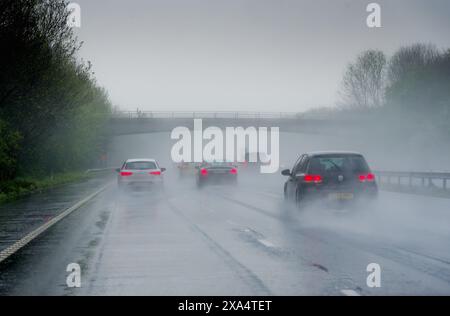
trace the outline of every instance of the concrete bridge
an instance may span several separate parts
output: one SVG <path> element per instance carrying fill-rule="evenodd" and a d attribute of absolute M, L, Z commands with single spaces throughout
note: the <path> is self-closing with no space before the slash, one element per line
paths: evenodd
<path fill-rule="evenodd" d="M 215 126 L 220 128 L 231 127 L 241 127 L 246 128 L 251 126 L 258 127 L 279 127 L 281 132 L 289 132 L 311 134 L 327 134 L 348 131 L 348 127 L 356 126 L 358 124 L 354 121 L 332 120 L 304 118 L 301 114 L 289 112 L 146 112 L 137 111 L 133 112 L 116 112 L 113 114 L 108 127 L 110 135 L 124 135 L 173 131 L 174 127 L 183 126 L 193 130 L 194 119 L 202 119 L 204 128 L 211 126 Z"/>

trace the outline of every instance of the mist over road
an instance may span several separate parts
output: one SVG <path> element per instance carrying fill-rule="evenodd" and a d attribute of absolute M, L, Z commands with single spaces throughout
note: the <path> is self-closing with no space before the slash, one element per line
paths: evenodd
<path fill-rule="evenodd" d="M 280 174 L 265 175 L 249 170 L 240 170 L 237 186 L 218 185 L 197 189 L 193 176 L 180 178 L 170 159 L 171 140 L 167 134 L 120 136 L 113 143 L 109 153 L 110 165 L 117 165 L 126 158 L 155 158 L 161 161 L 161 165 L 168 168 L 163 191 L 142 190 L 119 192 L 115 185 L 56 225 L 29 245 L 0 265 L 0 294 L 35 295 L 237 295 L 341 295 L 349 289 L 361 295 L 404 294 L 450 294 L 450 255 L 447 247 L 450 240 L 450 199 L 435 198 L 386 192 L 380 192 L 378 203 L 353 211 L 318 208 L 300 211 L 283 201 L 282 191 L 284 179 Z M 304 138 L 297 135 L 282 135 L 280 156 L 283 164 L 292 164 L 299 154 L 328 144 L 311 141 L 298 148 L 293 147 L 292 137 Z M 82 288 L 69 289 L 66 285 L 66 266 L 74 261 L 82 266 Z M 372 262 L 381 266 L 381 288 L 370 288 L 366 285 L 367 267 Z M 372 164 L 375 159 L 368 154 L 368 159 Z"/>

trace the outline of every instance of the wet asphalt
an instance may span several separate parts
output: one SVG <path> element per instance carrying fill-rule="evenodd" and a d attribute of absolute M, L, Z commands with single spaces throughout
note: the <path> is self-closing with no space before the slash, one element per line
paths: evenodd
<path fill-rule="evenodd" d="M 450 254 L 447 249 L 450 239 L 450 199 L 381 192 L 378 202 L 353 209 L 337 209 L 319 206 L 301 211 L 282 200 L 282 178 L 276 175 L 263 175 L 250 171 L 240 171 L 238 185 L 213 185 L 198 189 L 192 176 L 179 177 L 176 169 L 168 168 L 163 190 L 142 189 L 121 191 L 114 185 L 60 222 L 4 262 L 0 264 L 0 295 L 343 295 L 349 291 L 361 295 L 413 295 L 450 294 Z M 4 206 L 1 210 L 1 245 L 5 246 L 17 237 L 112 179 L 109 178 L 94 179 L 87 182 L 67 186 Z M 81 288 L 68 288 L 66 266 L 71 263 L 78 263 L 81 268 Z M 381 269 L 381 288 L 370 288 L 366 282 L 369 273 L 366 269 L 370 263 L 377 263 Z"/>

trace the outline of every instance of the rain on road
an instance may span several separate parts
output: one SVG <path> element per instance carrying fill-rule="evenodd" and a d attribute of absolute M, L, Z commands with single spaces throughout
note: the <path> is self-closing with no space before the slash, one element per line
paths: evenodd
<path fill-rule="evenodd" d="M 318 208 L 300 211 L 283 201 L 282 191 L 283 177 L 277 174 L 263 175 L 251 170 L 240 170 L 238 184 L 234 186 L 224 185 L 208 186 L 200 190 L 196 187 L 194 177 L 186 176 L 181 178 L 163 157 L 156 157 L 168 165 L 163 191 L 139 190 L 120 192 L 114 184 L 87 204 L 66 218 L 0 265 L 0 294 L 7 295 L 309 295 L 343 295 L 350 293 L 362 295 L 407 294 L 450 294 L 450 256 L 445 248 L 450 239 L 449 222 L 450 199 L 427 197 L 381 191 L 378 202 L 363 209 L 352 211 Z M 66 205 L 56 198 L 71 196 L 74 200 L 97 187 L 114 179 L 104 178 L 65 187 L 50 194 L 37 206 L 58 209 Z M 112 148 L 111 155 L 119 162 L 128 151 L 134 156 L 167 153 L 169 143 L 154 147 L 155 152 L 139 152 L 142 148 L 137 140 L 134 149 L 119 144 Z M 79 263 L 82 269 L 82 288 L 67 288 L 66 283 L 66 266 L 72 262 Z M 369 288 L 365 282 L 369 273 L 365 269 L 372 262 L 381 266 L 381 288 Z M 27 201 L 18 201 L 15 209 L 20 209 Z"/>

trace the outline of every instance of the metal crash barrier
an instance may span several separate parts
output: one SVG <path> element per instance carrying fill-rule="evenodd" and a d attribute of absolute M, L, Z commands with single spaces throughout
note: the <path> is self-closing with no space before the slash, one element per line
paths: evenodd
<path fill-rule="evenodd" d="M 380 184 L 394 185 L 407 187 L 414 188 L 431 189 L 435 189 L 448 190 L 448 183 L 450 179 L 450 172 L 411 172 L 401 171 L 403 172 L 395 171 L 374 171 L 377 177 Z"/>

